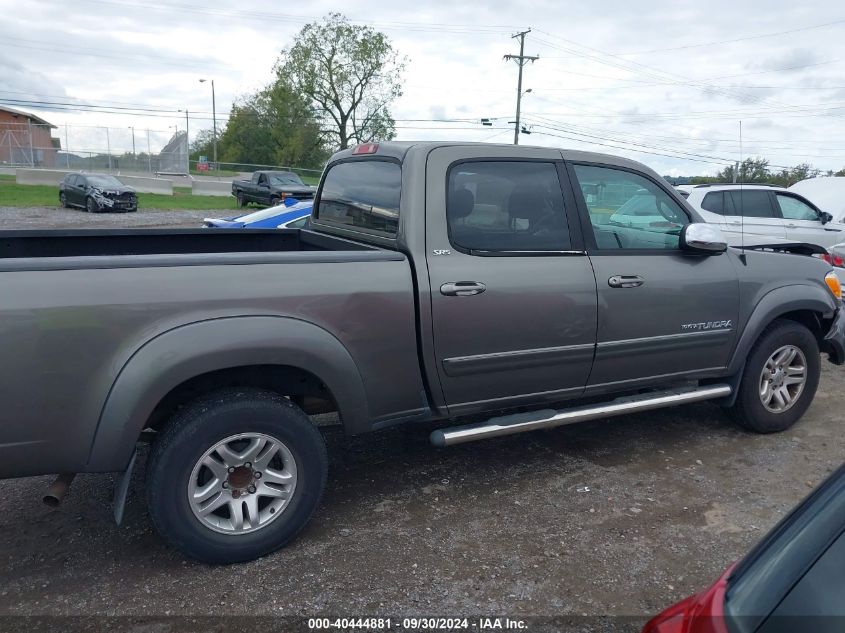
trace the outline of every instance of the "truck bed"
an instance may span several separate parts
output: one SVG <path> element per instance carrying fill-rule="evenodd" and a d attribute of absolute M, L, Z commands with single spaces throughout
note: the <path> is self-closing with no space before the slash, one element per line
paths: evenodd
<path fill-rule="evenodd" d="M 72 472 L 122 469 L 129 456 L 108 443 L 120 436 L 128 414 L 121 413 L 118 423 L 102 422 L 107 430 L 96 436 L 108 446 L 105 459 L 91 452 L 96 430 L 118 379 L 150 354 L 162 354 L 140 370 L 143 378 L 125 379 L 130 391 L 158 388 L 156 382 L 197 362 L 199 374 L 242 367 L 286 366 L 314 356 L 322 363 L 321 379 L 338 386 L 327 390 L 340 401 L 355 384 L 360 402 L 346 409 L 346 422 L 354 432 L 368 431 L 377 422 L 420 413 L 422 388 L 416 345 L 414 287 L 408 260 L 403 253 L 302 230 L 121 230 L 17 231 L 0 233 L 0 314 L 5 363 L 0 364 L 0 399 L 6 412 L 0 450 L 0 477 L 44 472 Z M 167 392 L 143 397 L 138 402 L 156 404 Z"/>
<path fill-rule="evenodd" d="M 244 253 L 273 253 L 315 251 L 377 251 L 377 248 L 356 242 L 300 229 L 255 229 L 247 231 L 240 229 L 92 229 L 30 231 L 24 230 L 0 231 L 0 260 L 23 258 L 95 257 L 108 256 Z"/>

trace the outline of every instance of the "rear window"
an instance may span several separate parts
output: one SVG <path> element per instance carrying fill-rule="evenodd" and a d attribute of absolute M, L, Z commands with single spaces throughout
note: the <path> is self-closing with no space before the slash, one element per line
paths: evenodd
<path fill-rule="evenodd" d="M 734 190 L 725 192 L 726 205 L 731 203 L 733 208 L 733 213 L 726 213 L 726 215 L 740 215 L 745 217 L 771 218 L 776 216 L 768 191 L 754 190 L 750 190 L 738 191 Z"/>
<path fill-rule="evenodd" d="M 380 160 L 362 160 L 336 164 L 330 168 L 324 180 L 316 215 L 317 219 L 395 235 L 398 230 L 400 194 L 401 190 L 401 166 L 396 162 Z"/>

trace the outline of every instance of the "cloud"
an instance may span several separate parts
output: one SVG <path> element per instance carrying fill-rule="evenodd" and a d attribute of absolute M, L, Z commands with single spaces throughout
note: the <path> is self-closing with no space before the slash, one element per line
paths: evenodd
<path fill-rule="evenodd" d="M 742 117 L 752 131 L 770 123 L 760 150 L 775 164 L 795 164 L 806 154 L 819 154 L 811 139 L 842 139 L 841 116 L 813 116 L 824 104 L 845 98 L 845 89 L 821 90 L 826 86 L 844 86 L 835 65 L 822 63 L 839 57 L 841 30 L 823 28 L 770 37 L 760 35 L 821 23 L 831 7 L 783 0 L 713 0 L 707 3 L 682 3 L 660 0 L 645 5 L 627 0 L 601 0 L 577 4 L 540 0 L 530 5 L 512 0 L 469 3 L 435 0 L 413 4 L 348 0 L 341 9 L 349 18 L 384 31 L 401 53 L 410 57 L 404 93 L 391 109 L 395 119 L 419 119 L 500 117 L 504 123 L 513 116 L 517 68 L 501 56 L 518 51 L 518 42 L 511 37 L 519 27 L 534 27 L 526 39 L 526 54 L 540 54 L 540 60 L 525 67 L 524 86 L 534 91 L 522 102 L 527 125 L 541 117 L 553 126 L 574 126 L 629 149 L 598 148 L 585 136 L 579 141 L 543 136 L 536 127 L 530 143 L 617 152 L 642 160 L 662 172 L 699 173 L 718 170 L 721 157 L 734 154 L 736 121 Z M 151 144 L 168 138 L 171 125 L 184 125 L 180 109 L 191 110 L 191 131 L 210 126 L 211 96 L 209 84 L 198 84 L 198 77 L 215 78 L 217 112 L 222 119 L 236 96 L 253 91 L 268 82 L 279 50 L 292 44 L 304 24 L 336 8 L 336 3 L 326 0 L 291 6 L 244 0 L 235 7 L 221 0 L 169 5 L 162 0 L 80 0 L 70 3 L 58 0 L 0 1 L 0 90 L 22 92 L 28 98 L 59 95 L 84 102 L 128 103 L 172 112 L 153 116 L 84 113 L 56 110 L 43 116 L 78 126 L 77 146 L 102 144 L 97 127 L 110 126 L 112 145 L 129 143 L 128 126 L 151 130 Z M 454 131 L 402 129 L 398 138 L 434 137 L 455 140 L 482 140 L 496 132 L 477 124 L 454 124 Z M 715 157 L 712 163 L 662 156 L 660 147 Z M 845 157 L 818 160 L 818 167 L 842 166 Z"/>

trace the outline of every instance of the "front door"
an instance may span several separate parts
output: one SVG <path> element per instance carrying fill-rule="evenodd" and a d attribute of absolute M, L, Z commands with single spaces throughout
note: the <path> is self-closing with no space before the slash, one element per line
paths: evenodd
<path fill-rule="evenodd" d="M 427 160 L 426 209 L 426 249 L 430 283 L 434 349 L 443 396 L 451 414 L 465 414 L 493 407 L 551 403 L 582 394 L 594 355 L 597 306 L 595 282 L 590 263 L 583 249 L 572 192 L 561 188 L 559 151 L 521 149 L 519 159 L 514 159 L 507 148 L 475 146 L 435 148 Z"/>
<path fill-rule="evenodd" d="M 587 392 L 611 391 L 681 378 L 686 374 L 719 370 L 727 365 L 736 335 L 739 291 L 737 273 L 728 254 L 705 256 L 682 251 L 678 245 L 681 228 L 690 222 L 689 216 L 668 192 L 668 186 L 624 168 L 589 164 L 570 165 L 569 173 L 578 197 L 583 225 L 589 229 L 585 238 L 596 277 L 599 305 L 596 357 Z M 648 224 L 626 227 L 613 221 L 614 212 L 634 197 L 646 195 L 654 201 L 655 220 Z"/>
<path fill-rule="evenodd" d="M 792 194 L 779 192 L 774 194 L 776 202 L 784 219 L 787 237 L 791 241 L 814 244 L 827 248 L 843 241 L 843 224 L 833 222 L 822 224 L 819 211 L 801 198 Z"/>

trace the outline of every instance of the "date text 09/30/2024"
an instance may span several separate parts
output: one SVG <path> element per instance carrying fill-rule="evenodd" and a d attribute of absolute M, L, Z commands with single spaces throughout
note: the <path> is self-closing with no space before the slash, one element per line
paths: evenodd
<path fill-rule="evenodd" d="M 504 617 L 458 618 L 434 617 L 424 617 L 388 618 L 369 617 L 365 618 L 308 618 L 308 630 L 357 630 L 368 631 L 391 630 L 422 631 L 427 630 L 440 631 L 463 630 L 527 630 L 527 623 L 523 620 Z"/>

